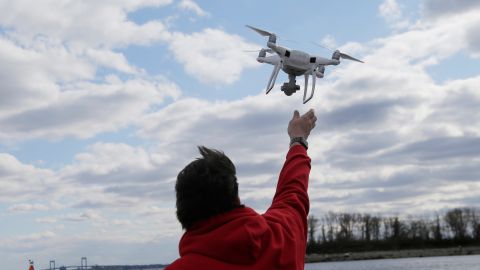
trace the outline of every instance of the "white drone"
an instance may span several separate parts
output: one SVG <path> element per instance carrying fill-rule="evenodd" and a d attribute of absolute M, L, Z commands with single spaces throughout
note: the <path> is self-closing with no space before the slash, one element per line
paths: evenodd
<path fill-rule="evenodd" d="M 325 65 L 338 65 L 340 62 L 340 58 L 351 60 L 363 63 L 364 62 L 360 60 L 343 53 L 338 50 L 333 52 L 332 59 L 328 59 L 323 57 L 311 55 L 302 51 L 289 49 L 281 46 L 276 45 L 276 40 L 277 36 L 273 33 L 268 32 L 248 25 L 246 26 L 261 35 L 268 37 L 267 48 L 262 48 L 259 52 L 257 59 L 258 62 L 263 63 L 267 63 L 275 66 L 268 83 L 266 93 L 267 94 L 273 89 L 277 76 L 281 68 L 287 75 L 288 73 L 289 82 L 284 83 L 281 89 L 288 97 L 300 89 L 300 85 L 296 85 L 296 76 L 305 75 L 305 83 L 303 100 L 303 104 L 307 103 L 313 97 L 315 88 L 316 78 L 324 78 Z M 312 75 L 312 89 L 309 97 L 307 99 L 307 91 L 309 76 Z M 277 53 L 273 55 L 267 56 L 267 53 Z"/>

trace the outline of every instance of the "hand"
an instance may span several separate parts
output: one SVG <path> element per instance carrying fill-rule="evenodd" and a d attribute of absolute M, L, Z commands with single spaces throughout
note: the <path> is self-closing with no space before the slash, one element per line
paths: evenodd
<path fill-rule="evenodd" d="M 293 117 L 290 121 L 288 127 L 288 134 L 290 138 L 297 137 L 302 137 L 306 139 L 307 139 L 309 135 L 311 130 L 315 127 L 315 123 L 317 119 L 317 117 L 316 117 L 313 109 L 310 109 L 308 112 L 301 116 L 297 110 L 294 111 Z"/>

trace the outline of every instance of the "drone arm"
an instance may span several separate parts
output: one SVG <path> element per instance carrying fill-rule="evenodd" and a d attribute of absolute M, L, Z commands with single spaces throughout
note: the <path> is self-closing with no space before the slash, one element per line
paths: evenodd
<path fill-rule="evenodd" d="M 284 47 L 274 44 L 276 43 L 271 42 L 267 42 L 267 47 L 271 49 L 281 57 L 285 57 L 287 53 L 288 49 Z"/>
<path fill-rule="evenodd" d="M 267 86 L 266 93 L 267 94 L 273 89 L 276 79 L 280 70 L 281 64 L 280 60 L 275 66 L 272 73 Z"/>
<path fill-rule="evenodd" d="M 317 56 L 316 58 L 315 56 L 315 64 L 316 66 L 321 65 L 325 66 L 326 65 L 337 65 L 341 62 L 339 60 L 335 59 L 330 59 L 322 57 Z"/>
<path fill-rule="evenodd" d="M 277 55 L 270 55 L 272 56 L 261 57 L 257 57 L 257 61 L 261 63 L 267 63 L 275 66 L 276 65 L 280 62 L 280 57 Z"/>

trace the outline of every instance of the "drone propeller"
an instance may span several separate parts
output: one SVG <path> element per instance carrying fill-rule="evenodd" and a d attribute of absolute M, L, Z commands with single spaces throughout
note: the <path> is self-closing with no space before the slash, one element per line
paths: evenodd
<path fill-rule="evenodd" d="M 275 36 L 275 34 L 269 32 L 252 26 L 248 25 L 245 26 L 253 30 L 259 34 L 263 36 Z"/>
<path fill-rule="evenodd" d="M 336 51 L 331 48 L 316 42 L 312 42 L 314 41 L 310 42 L 317 46 L 321 47 L 332 52 L 333 52 Z"/>
<path fill-rule="evenodd" d="M 346 59 L 359 62 L 364 63 L 364 62 L 347 54 L 343 53 L 338 50 L 334 50 L 328 47 L 318 43 L 314 42 L 312 42 L 313 44 L 331 51 L 333 52 L 332 58 L 338 60 L 339 58 Z"/>
<path fill-rule="evenodd" d="M 332 58 L 336 59 L 337 57 L 340 58 L 346 59 L 359 62 L 361 63 L 365 63 L 364 62 L 358 59 L 346 54 L 341 52 L 338 50 L 336 50 L 333 55 Z"/>
<path fill-rule="evenodd" d="M 269 48 L 261 48 L 263 49 L 255 50 L 242 50 L 245 52 L 257 52 L 264 51 L 268 53 L 273 53 L 273 50 Z"/>

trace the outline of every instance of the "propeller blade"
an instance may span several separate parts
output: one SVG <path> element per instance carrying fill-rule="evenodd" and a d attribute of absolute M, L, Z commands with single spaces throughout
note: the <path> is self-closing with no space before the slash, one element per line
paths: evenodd
<path fill-rule="evenodd" d="M 316 42 L 310 42 L 317 46 L 321 47 L 330 51 L 333 52 L 334 50 L 326 46 Z"/>
<path fill-rule="evenodd" d="M 364 63 L 364 62 L 358 59 L 343 53 L 340 53 L 340 57 L 346 59 L 355 61 L 359 62 Z"/>
<path fill-rule="evenodd" d="M 245 26 L 253 30 L 259 34 L 263 36 L 271 36 L 275 34 L 268 32 L 264 30 L 259 29 L 249 25 L 247 25 Z"/>
<path fill-rule="evenodd" d="M 263 50 L 264 51 L 268 53 L 273 53 L 273 50 L 269 48 L 262 48 L 264 49 L 254 50 L 243 50 L 243 52 L 259 52 Z"/>
<path fill-rule="evenodd" d="M 341 58 L 355 61 L 359 62 L 364 63 L 364 62 L 358 59 L 346 54 L 341 52 L 337 50 Z M 334 52 L 334 50 L 328 47 L 318 43 L 314 42 L 311 42 L 314 44 L 321 47 L 331 51 Z"/>

